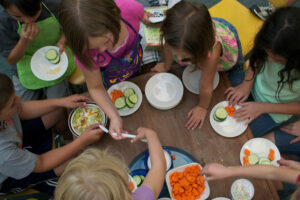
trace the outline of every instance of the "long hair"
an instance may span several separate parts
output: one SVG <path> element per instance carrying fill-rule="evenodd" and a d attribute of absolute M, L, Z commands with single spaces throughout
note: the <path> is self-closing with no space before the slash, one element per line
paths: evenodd
<path fill-rule="evenodd" d="M 75 55 L 81 63 L 87 67 L 92 67 L 93 63 L 92 59 L 84 52 L 89 49 L 88 37 L 100 37 L 110 32 L 111 32 L 114 38 L 114 43 L 115 45 L 119 38 L 120 28 L 120 10 L 113 0 L 62 0 L 60 5 L 59 14 L 59 20 L 63 28 L 63 31 L 67 39 L 67 43 L 70 47 Z"/>
<path fill-rule="evenodd" d="M 215 36 L 211 17 L 206 6 L 201 3 L 196 3 L 188 2 L 183 0 L 170 9 L 166 13 L 166 18 L 163 23 L 161 29 L 161 37 L 167 44 L 173 48 L 177 49 L 181 49 L 188 53 L 192 56 L 192 62 L 196 64 L 207 58 L 208 54 L 213 48 L 215 40 Z"/>
<path fill-rule="evenodd" d="M 55 192 L 55 200 L 62 200 L 113 200 L 130 199 L 131 195 L 131 192 L 129 184 L 129 179 L 127 166 L 120 160 L 114 156 L 110 155 L 107 151 L 102 151 L 95 148 L 91 148 L 86 150 L 76 158 L 69 163 L 61 177 L 59 179 Z"/>
<path fill-rule="evenodd" d="M 277 74 L 280 78 L 275 96 L 279 97 L 279 94 L 284 85 L 284 84 L 288 84 L 290 89 L 292 90 L 292 85 L 294 81 L 300 79 L 300 39 L 299 35 L 300 31 L 300 8 L 292 7 L 285 7 L 277 10 L 266 20 L 261 29 L 258 33 L 255 39 L 253 50 L 250 57 L 250 66 L 254 72 L 254 76 L 261 71 L 268 57 L 266 50 L 268 50 L 275 54 L 284 58 L 287 60 L 286 64 L 282 70 Z"/>

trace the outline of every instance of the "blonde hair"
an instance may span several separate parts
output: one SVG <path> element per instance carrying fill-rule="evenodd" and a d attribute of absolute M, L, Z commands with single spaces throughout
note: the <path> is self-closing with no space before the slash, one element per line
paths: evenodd
<path fill-rule="evenodd" d="M 62 27 L 67 40 L 67 44 L 68 44 L 72 51 L 81 63 L 87 67 L 93 67 L 93 60 L 83 51 L 89 49 L 89 44 L 88 37 L 101 37 L 110 32 L 111 32 L 114 38 L 114 44 L 116 44 L 119 38 L 119 34 L 121 29 L 120 21 L 121 19 L 120 10 L 114 1 L 115 0 L 62 0 L 60 4 L 59 11 L 59 21 Z"/>
<path fill-rule="evenodd" d="M 129 186 L 128 168 L 123 162 L 114 156 L 110 155 L 107 150 L 103 151 L 93 148 L 91 148 L 86 150 L 76 158 L 69 163 L 61 177 L 59 179 L 57 187 L 55 191 L 55 200 L 68 200 L 70 199 L 75 200 L 121 200 L 130 199 L 131 195 L 130 184 Z"/>

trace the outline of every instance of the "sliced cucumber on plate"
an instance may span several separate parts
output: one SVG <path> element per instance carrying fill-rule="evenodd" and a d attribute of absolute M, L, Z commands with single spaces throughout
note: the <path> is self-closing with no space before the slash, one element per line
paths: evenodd
<path fill-rule="evenodd" d="M 222 122 L 225 121 L 228 115 L 228 114 L 224 107 L 218 107 L 214 113 L 213 116 L 214 120 L 218 122 Z"/>
<path fill-rule="evenodd" d="M 119 109 L 121 109 L 125 107 L 126 106 L 126 102 L 125 97 L 120 97 L 116 99 L 115 103 L 114 103 L 116 108 Z"/>
<path fill-rule="evenodd" d="M 50 49 L 46 52 L 45 56 L 48 61 L 53 64 L 56 64 L 60 62 L 60 57 L 59 53 L 55 50 L 54 49 Z"/>
<path fill-rule="evenodd" d="M 145 178 L 144 176 L 140 175 L 137 175 L 133 176 L 133 179 L 138 187 L 141 186 Z"/>
<path fill-rule="evenodd" d="M 130 95 L 135 94 L 134 90 L 131 88 L 126 88 L 123 93 L 125 97 L 129 97 Z"/>
<path fill-rule="evenodd" d="M 258 163 L 259 162 L 259 158 L 256 154 L 252 154 L 247 158 L 249 159 L 249 163 L 250 165 L 254 165 Z"/>

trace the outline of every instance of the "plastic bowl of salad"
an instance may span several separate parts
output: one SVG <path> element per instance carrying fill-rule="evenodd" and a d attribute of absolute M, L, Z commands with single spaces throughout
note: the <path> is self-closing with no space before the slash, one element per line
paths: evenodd
<path fill-rule="evenodd" d="M 82 132 L 84 132 L 86 128 L 96 123 L 101 123 L 105 126 L 107 122 L 107 118 L 103 111 L 102 110 L 97 104 L 92 102 L 87 102 L 86 106 L 80 107 L 73 109 L 69 115 L 68 120 L 68 125 L 70 130 L 76 138 L 80 136 Z"/>
<path fill-rule="evenodd" d="M 231 187 L 231 195 L 233 200 L 250 200 L 253 198 L 254 194 L 254 187 L 252 183 L 249 180 L 245 179 L 238 179 L 234 181 Z"/>

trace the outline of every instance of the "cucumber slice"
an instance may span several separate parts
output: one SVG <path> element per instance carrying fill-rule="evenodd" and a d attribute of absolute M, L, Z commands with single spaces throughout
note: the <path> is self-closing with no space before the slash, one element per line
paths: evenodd
<path fill-rule="evenodd" d="M 135 94 L 133 94 L 128 97 L 131 103 L 136 104 L 138 101 L 138 96 Z"/>
<path fill-rule="evenodd" d="M 126 104 L 129 108 L 133 108 L 135 104 L 134 104 L 130 101 L 128 97 L 125 98 Z"/>
<path fill-rule="evenodd" d="M 57 51 L 53 49 L 49 49 L 46 53 L 46 55 L 45 55 L 48 60 L 53 60 L 57 58 L 58 54 L 58 52 Z"/>
<path fill-rule="evenodd" d="M 217 117 L 214 112 L 213 117 L 213 119 L 218 122 L 221 122 L 225 120 L 221 120 L 218 118 Z"/>
<path fill-rule="evenodd" d="M 135 175 L 134 177 L 133 175 L 133 179 L 138 187 L 142 184 L 142 180 L 140 176 L 139 175 Z"/>
<path fill-rule="evenodd" d="M 262 157 L 261 159 L 260 157 L 259 164 L 262 165 L 271 165 L 272 164 L 270 160 L 268 158 L 264 157 Z"/>
<path fill-rule="evenodd" d="M 129 97 L 130 95 L 135 94 L 134 90 L 131 88 L 126 88 L 123 93 L 125 97 Z"/>
<path fill-rule="evenodd" d="M 120 97 L 116 99 L 115 103 L 114 103 L 116 108 L 119 109 L 121 109 L 125 107 L 126 106 L 125 99 L 124 97 Z"/>
<path fill-rule="evenodd" d="M 140 177 L 142 181 L 143 182 L 145 178 L 143 175 L 140 175 Z"/>
<path fill-rule="evenodd" d="M 224 107 L 220 107 L 218 108 L 217 108 L 215 112 L 215 116 L 219 119 L 223 121 L 227 118 L 228 114 Z"/>
<path fill-rule="evenodd" d="M 52 60 L 48 60 L 53 64 L 56 64 L 60 62 L 60 56 L 58 55 L 56 59 Z"/>
<path fill-rule="evenodd" d="M 249 159 L 249 163 L 250 165 L 254 165 L 258 163 L 259 162 L 259 158 L 256 154 L 252 154 L 247 158 Z"/>

